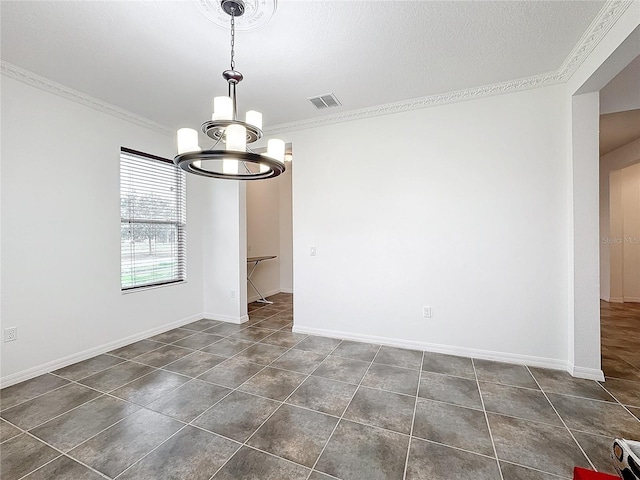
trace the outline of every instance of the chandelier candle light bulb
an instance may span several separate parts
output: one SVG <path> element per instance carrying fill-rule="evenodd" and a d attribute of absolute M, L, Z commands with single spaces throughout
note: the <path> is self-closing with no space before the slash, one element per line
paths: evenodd
<path fill-rule="evenodd" d="M 262 130 L 262 114 L 259 112 L 254 110 L 250 110 L 246 112 L 246 122 L 247 124 L 255 126 L 257 129 Z"/>
<path fill-rule="evenodd" d="M 227 127 L 225 132 L 226 142 L 227 151 L 240 151 L 238 152 L 246 151 L 246 129 L 243 125 L 232 124 Z M 226 173 L 237 174 L 239 170 L 237 160 L 229 159 L 223 159 L 223 172 Z"/>
<path fill-rule="evenodd" d="M 226 129 L 225 133 L 227 150 L 234 151 L 246 151 L 246 129 L 244 126 L 236 124 L 230 124 Z"/>
<path fill-rule="evenodd" d="M 196 130 L 189 128 L 182 128 L 177 131 L 177 144 L 178 154 L 190 152 L 197 152 L 201 151 L 201 150 L 198 144 L 198 133 Z"/>
<path fill-rule="evenodd" d="M 233 120 L 233 103 L 231 97 L 227 96 L 219 96 L 213 98 L 213 110 L 212 119 L 213 121 L 220 120 Z"/>
<path fill-rule="evenodd" d="M 267 152 L 267 156 L 268 156 L 281 162 L 283 162 L 285 157 L 285 142 L 279 139 L 271 139 L 268 141 Z"/>

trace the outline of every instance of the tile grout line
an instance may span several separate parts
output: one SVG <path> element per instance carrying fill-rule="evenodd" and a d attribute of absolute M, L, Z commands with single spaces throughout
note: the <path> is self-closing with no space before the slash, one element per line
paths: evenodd
<path fill-rule="evenodd" d="M 481 389 L 476 367 L 475 364 L 475 360 L 471 357 L 471 361 L 478 390 L 484 415 L 488 430 L 499 474 L 501 480 L 504 480 L 504 478 L 501 467 L 490 424 L 486 408 L 482 394 L 482 389 Z"/>
<path fill-rule="evenodd" d="M 333 348 L 311 373 L 307 374 L 305 378 L 282 402 L 269 416 L 245 441 L 242 445 L 247 447 L 256 448 L 247 444 L 264 424 L 284 405 L 290 405 L 285 403 L 300 387 L 306 380 L 312 376 L 313 372 L 315 372 L 330 355 L 342 344 L 344 340 L 342 340 Z M 294 349 L 294 345 L 281 355 L 277 358 L 272 361 L 271 363 L 276 361 L 290 351 Z M 296 343 L 296 345 L 302 342 L 304 339 Z M 275 455 L 278 458 L 282 458 Z M 311 473 L 313 470 L 311 468 Z M 336 423 L 336 426 L 339 421 Z"/>
<path fill-rule="evenodd" d="M 158 367 L 152 367 L 148 365 L 144 365 L 153 369 L 153 370 L 115 388 L 106 392 L 101 391 L 94 387 L 78 383 L 77 384 L 86 388 L 88 388 L 103 394 L 108 395 L 114 398 L 124 401 L 146 408 L 146 406 L 118 396 L 112 393 L 119 389 L 129 385 L 150 375 L 159 371 L 176 375 L 183 377 L 187 379 L 185 382 L 174 388 L 164 393 L 158 397 L 171 393 L 185 384 L 192 380 L 195 377 L 190 377 L 186 375 L 174 372 L 170 372 L 162 369 Z M 153 401 L 157 400 L 156 397 Z"/>
<path fill-rule="evenodd" d="M 209 478 L 209 480 L 213 479 L 219 472 L 235 455 L 241 448 L 246 446 L 248 448 L 260 452 L 276 459 L 281 460 L 294 465 L 300 467 L 307 469 L 310 468 L 282 457 L 280 457 L 274 454 L 256 447 L 248 445 L 240 444 L 239 448 L 228 458 L 220 468 L 216 470 L 214 474 Z M 221 437 L 226 439 L 228 438 L 205 429 L 201 429 L 206 432 L 221 436 Z M 240 443 L 234 440 L 232 440 L 236 443 Z"/>
<path fill-rule="evenodd" d="M 229 462 L 242 447 L 245 446 L 252 448 L 254 448 L 246 444 L 253 436 L 275 413 L 277 411 L 286 403 L 284 403 L 302 384 L 312 374 L 308 374 L 306 378 L 283 400 L 285 401 L 280 402 L 280 405 L 274 409 L 274 410 L 254 431 L 241 445 L 239 449 L 224 462 L 214 473 L 209 479 L 213 479 L 217 473 L 223 469 L 225 465 Z M 242 385 L 253 378 L 268 367 L 268 365 L 262 369 L 254 375 L 241 384 L 236 387 L 235 391 L 240 391 L 241 393 L 250 394 L 250 393 L 238 390 Z M 290 351 L 294 349 L 294 346 L 300 343 L 304 339 L 289 348 L 279 356 L 272 361 L 269 365 L 276 361 Z M 343 342 L 339 342 L 334 348 L 331 352 L 332 352 Z M 203 412 L 198 418 L 206 413 L 207 412 Z M 272 399 L 268 400 L 276 401 Z M 329 354 L 325 359 L 328 358 Z M 299 373 L 297 372 L 291 372 L 294 373 Z M 192 422 L 196 420 L 195 418 Z M 276 456 L 278 458 L 282 458 L 277 456 Z M 234 392 L 230 392 L 230 394 L 232 393 Z M 211 408 L 214 406 L 210 407 Z M 214 433 L 216 432 L 211 432 Z M 291 462 L 294 463 L 296 462 Z"/>
<path fill-rule="evenodd" d="M 247 363 L 252 363 L 263 367 L 253 375 L 246 379 L 245 381 L 233 388 L 213 382 L 209 382 L 199 378 L 209 371 L 236 357 L 236 356 L 255 345 L 256 345 L 260 342 L 255 342 L 255 343 L 235 354 L 231 357 L 203 373 L 199 376 L 194 378 L 209 384 L 217 385 L 231 390 L 230 392 L 191 420 L 188 424 L 198 428 L 202 428 L 192 424 L 221 401 L 236 391 L 249 394 L 248 392 L 244 392 L 237 389 L 245 383 L 253 378 L 266 369 L 268 365 L 263 365 L 247 361 Z M 272 363 L 293 348 L 293 346 L 284 352 L 278 357 L 271 362 Z M 268 398 L 266 397 L 262 397 L 258 395 L 250 394 L 256 396 L 263 398 Z M 272 398 L 268 400 L 274 401 Z"/>
<path fill-rule="evenodd" d="M 559 417 L 562 423 L 565 428 L 569 433 L 571 437 L 589 463 L 589 464 L 596 472 L 597 470 L 592 461 L 586 453 L 571 431 L 562 417 L 557 410 L 555 406 L 550 400 L 547 394 L 539 383 L 537 378 L 533 374 L 529 368 L 526 364 L 525 366 L 536 382 L 548 402 L 552 407 L 557 416 Z"/>
<path fill-rule="evenodd" d="M 91 390 L 99 394 L 99 395 L 78 405 L 48 419 L 43 422 L 36 425 L 28 429 L 23 429 L 22 427 L 18 427 L 24 432 L 27 433 L 46 424 L 47 423 L 60 417 L 64 415 L 90 403 L 104 396 L 111 396 L 107 394 L 88 387 Z M 3 421 L 7 421 L 4 417 Z M 123 400 L 118 398 L 118 400 L 124 401 Z M 112 398 L 117 398 L 116 396 Z M 131 403 L 130 401 L 126 403 Z"/>
<path fill-rule="evenodd" d="M 376 387 L 367 385 L 363 385 L 363 387 L 388 393 L 391 393 L 405 397 L 415 397 L 413 395 L 385 389 L 380 387 Z M 278 370 L 282 370 L 287 372 L 296 373 L 304 375 L 313 376 L 313 372 L 307 375 L 307 373 L 275 366 L 269 365 L 270 368 L 273 368 Z M 352 383 L 321 376 L 319 375 L 314 377 L 320 378 L 338 383 L 345 385 L 357 386 L 357 384 Z M 432 400 L 441 403 L 448 403 L 436 400 Z M 345 358 L 343 357 L 337 357 L 340 358 Z"/>
<path fill-rule="evenodd" d="M 445 447 L 448 449 L 464 452 L 475 456 L 480 457 L 486 458 L 492 460 L 496 460 L 495 456 L 488 454 L 479 453 L 475 451 L 470 450 L 456 446 L 433 440 L 420 437 L 415 435 L 410 438 L 419 440 L 423 442 L 437 445 Z M 409 435 L 403 434 L 407 437 Z M 466 408 L 465 406 L 460 408 Z M 398 433 L 397 431 L 392 433 Z M 531 468 L 530 466 L 525 468 Z M 379 427 L 373 427 L 376 428 L 381 428 Z M 358 423 L 357 421 L 353 423 Z"/>
<path fill-rule="evenodd" d="M 109 478 L 108 476 L 77 459 L 68 455 L 63 451 L 59 449 L 53 445 L 37 437 L 29 432 L 24 432 L 24 433 L 37 441 L 42 443 L 55 451 L 61 453 L 50 461 L 33 470 L 29 472 L 25 475 L 19 478 L 22 479 L 41 468 L 55 460 L 61 457 L 65 457 L 70 459 L 78 463 L 92 471 L 97 473 L 101 476 L 105 478 Z"/>
<path fill-rule="evenodd" d="M 133 467 L 141 462 L 153 452 L 155 451 L 186 428 L 189 424 L 183 424 L 177 431 L 172 434 L 159 444 L 141 457 L 128 466 L 114 477 L 112 478 L 115 480 Z M 172 417 L 166 417 L 173 419 Z"/>
<path fill-rule="evenodd" d="M 520 464 L 513 461 L 505 460 L 501 460 L 501 462 L 505 463 L 524 468 L 524 469 L 533 471 L 544 474 L 545 475 L 564 480 L 571 480 L 571 477 L 567 477 L 543 471 L 537 468 Z"/>
<path fill-rule="evenodd" d="M 93 375 L 96 375 L 105 371 L 111 368 L 122 364 L 128 360 L 122 358 L 108 353 L 104 353 L 96 356 L 96 357 L 92 357 L 84 361 L 78 362 L 76 363 L 82 363 L 97 357 L 103 355 L 105 355 L 120 361 L 119 363 L 101 369 L 88 375 L 74 379 L 66 377 L 58 373 L 53 373 L 68 368 L 77 364 L 72 364 L 66 367 L 60 368 L 48 373 L 52 374 L 70 381 L 74 381 L 83 379 Z"/>
<path fill-rule="evenodd" d="M 142 409 L 145 409 L 164 416 L 170 419 L 178 422 L 183 424 L 178 430 L 164 441 L 161 443 L 164 443 L 180 431 L 190 424 L 188 424 L 180 420 L 170 416 L 161 413 L 144 406 L 133 403 L 114 396 L 107 393 L 103 393 L 103 395 L 108 396 L 117 400 L 123 401 L 131 404 L 140 408 L 118 420 L 112 424 L 106 427 L 90 437 L 66 451 L 66 452 L 57 448 L 36 436 L 28 432 L 24 432 L 60 452 L 65 456 L 89 468 L 90 469 L 99 473 L 107 478 L 111 478 L 89 466 L 73 456 L 69 455 L 69 452 L 88 442 L 94 438 L 108 430 L 128 418 Z M 127 470 L 131 467 L 137 463 L 149 454 L 161 445 L 159 445 L 129 466 L 124 470 Z M 90 401 L 96 400 L 101 397 L 96 397 L 97 398 Z M 124 471 L 117 475 L 120 476 Z M 84 405 L 90 402 L 86 402 Z M 73 410 L 79 407 L 75 407 Z"/>
<path fill-rule="evenodd" d="M 104 392 L 92 387 L 77 382 L 79 381 L 68 380 L 69 383 L 46 393 L 49 393 L 62 388 L 73 384 L 93 391 L 99 394 L 99 395 L 78 405 L 50 418 L 45 421 L 26 430 L 9 421 L 5 417 L 0 417 L 4 421 L 14 426 L 24 432 L 27 433 L 46 424 L 47 423 L 90 403 L 97 400 L 103 396 L 107 396 L 111 398 L 138 406 L 142 408 L 147 408 L 143 405 L 140 405 L 125 399 L 113 395 L 109 392 Z M 50 373 L 51 375 L 58 376 L 57 374 Z M 117 387 L 113 391 L 121 387 Z M 44 394 L 39 396 L 46 395 Z M 143 376 L 149 375 L 147 374 Z"/>
<path fill-rule="evenodd" d="M 201 417 L 212 408 L 224 399 L 233 393 L 237 391 L 247 394 L 255 396 L 277 402 L 277 400 L 272 399 L 258 395 L 253 394 L 239 390 L 242 385 L 256 376 L 262 372 L 272 363 L 291 350 L 294 347 L 290 347 L 284 352 L 279 356 L 267 365 L 255 364 L 263 367 L 253 375 L 248 378 L 243 382 L 238 385 L 234 388 L 231 388 L 227 386 L 221 385 L 219 386 L 232 390 L 226 395 L 213 404 L 200 414 L 191 420 L 188 424 L 195 427 L 202 428 L 192 424 Z M 227 359 L 228 361 L 246 350 L 245 349 L 239 352 L 238 352 L 232 357 Z M 207 372 L 226 362 L 227 361 L 223 362 L 211 368 Z M 205 380 L 200 380 L 209 384 L 220 385 L 212 382 L 208 382 Z M 256 342 L 246 349 L 250 348 L 253 346 L 258 344 L 260 342 Z M 247 361 L 247 363 L 255 363 L 251 362 Z M 205 371 L 200 375 L 204 375 Z M 215 432 L 210 432 L 218 435 Z M 207 431 L 209 430 L 203 429 Z"/>
<path fill-rule="evenodd" d="M 153 412 L 164 416 L 172 420 L 177 421 L 183 424 L 175 433 L 171 435 L 160 444 L 155 447 L 140 458 L 127 467 L 124 471 L 119 473 L 116 478 L 121 475 L 128 470 L 141 461 L 171 438 L 183 430 L 188 426 L 192 426 L 196 428 L 199 428 L 192 424 L 193 420 L 194 421 L 216 405 L 237 390 L 240 385 L 234 389 L 230 389 L 231 391 L 221 398 L 216 402 L 195 418 L 190 422 L 184 422 L 168 415 L 161 413 L 147 407 L 148 406 L 136 404 L 127 400 L 122 399 L 108 393 L 103 393 L 116 399 L 127 402 Z M 90 440 L 100 434 L 122 421 L 126 418 L 132 415 L 138 411 L 137 409 L 136 412 L 133 412 L 125 417 L 99 432 L 95 435 L 86 440 L 80 444 L 72 448 L 74 449 L 86 442 Z M 172 393 L 179 388 L 196 379 L 198 377 L 191 377 L 188 381 L 172 390 L 170 392 L 166 392 L 166 394 Z M 134 380 L 114 389 L 113 391 L 148 375 L 154 372 L 152 371 Z M 256 375 L 264 370 L 267 366 L 263 366 L 259 371 L 247 380 L 247 381 L 252 378 Z M 160 367 L 152 367 L 155 371 L 163 369 Z M 237 352 L 234 356 L 240 354 L 245 350 L 242 350 L 241 352 Z M 228 360 L 229 360 L 233 357 L 231 357 L 221 363 L 221 364 Z M 221 385 L 220 386 L 225 388 L 229 388 Z M 236 451 L 230 458 L 238 451 Z M 246 348 L 250 348 L 252 345 Z M 174 371 L 169 373 L 175 373 Z M 213 384 L 209 382 L 205 383 Z M 214 434 L 216 432 L 210 432 Z M 230 338 L 228 337 L 222 337 L 225 338 Z M 230 439 L 235 442 L 237 441 Z M 253 344 L 257 344 L 257 342 Z M 206 370 L 208 371 L 212 369 Z M 205 371 L 203 374 L 207 372 Z M 156 400 L 158 399 L 154 399 L 154 401 Z M 219 340 L 220 341 L 223 339 Z M 139 362 L 134 362 L 137 363 Z"/>
<path fill-rule="evenodd" d="M 294 388 L 294 390 L 281 401 L 266 397 L 261 398 L 267 398 L 272 401 L 280 402 L 280 405 L 262 422 L 246 440 L 241 445 L 251 447 L 247 444 L 256 433 L 285 403 L 311 375 L 312 374 L 308 374 L 305 379 L 301 381 L 299 385 Z M 287 353 L 293 349 L 293 347 L 290 347 L 284 352 L 279 356 L 270 362 L 263 370 L 267 368 L 276 368 L 269 366 Z M 242 390 L 238 390 L 243 393 L 252 395 L 251 393 Z M 239 388 L 247 382 L 243 382 L 242 384 L 237 387 Z M 299 372 L 290 372 L 294 373 L 301 374 Z M 260 397 L 260 395 L 255 395 Z M 286 370 L 282 370 L 285 371 L 289 372 Z M 249 381 L 250 379 L 246 380 Z"/>
<path fill-rule="evenodd" d="M 61 389 L 72 384 L 74 382 L 60 376 L 49 372 L 43 375 L 52 375 L 56 377 L 64 380 L 68 382 L 68 383 L 59 386 L 33 397 L 23 401 L 17 404 L 7 408 L 0 410 L 0 418 L 6 421 L 3 415 L 7 411 L 31 401 L 41 397 L 47 394 Z M 6 387 L 9 388 L 11 387 Z"/>
<path fill-rule="evenodd" d="M 86 443 L 107 430 L 123 421 L 139 411 L 140 409 L 146 407 L 140 407 L 139 409 L 134 411 L 104 428 L 95 434 L 89 437 L 76 445 L 65 451 L 58 449 L 66 455 L 73 450 Z M 36 438 L 45 443 L 47 442 L 32 434 Z M 123 400 L 116 397 L 110 397 L 118 400 L 123 401 Z M 124 402 L 129 403 L 135 406 L 139 406 L 130 402 Z M 75 457 L 70 457 L 73 458 L 75 461 Z"/>
<path fill-rule="evenodd" d="M 424 350 L 421 355 L 421 360 L 419 374 L 418 382 L 416 390 L 416 394 L 413 413 L 410 431 L 409 435 L 409 439 L 405 461 L 405 464 L 402 478 L 406 479 L 407 472 L 410 453 L 411 446 L 413 437 L 413 432 L 415 423 L 415 419 L 419 394 L 420 387 L 422 374 L 422 366 L 424 362 Z"/>
<path fill-rule="evenodd" d="M 240 390 L 238 389 L 241 385 L 250 380 L 263 371 L 268 367 L 260 365 L 262 368 L 252 375 L 239 385 L 235 387 L 230 387 L 222 385 L 222 387 L 230 389 L 230 392 L 191 420 L 188 424 L 194 426 L 193 422 L 197 421 L 200 418 L 204 415 L 215 406 L 224 399 L 233 393 Z M 240 393 L 246 393 L 245 391 Z M 206 383 L 211 383 L 210 381 Z M 214 385 L 219 385 L 218 383 Z"/>
<path fill-rule="evenodd" d="M 629 407 L 618 400 L 618 398 L 603 385 L 601 383 L 600 385 L 608 394 L 612 396 L 617 403 L 621 406 L 635 419 L 639 422 L 640 422 L 640 418 L 636 417 L 629 409 Z"/>
<path fill-rule="evenodd" d="M 344 416 L 360 388 L 362 382 L 366 376 L 374 362 L 382 346 L 378 344 L 378 349 L 375 354 L 366 370 L 360 380 L 349 401 L 343 411 L 339 419 L 334 427 L 332 431 L 315 461 L 307 478 L 308 480 L 313 473 L 319 461 L 331 440 L 337 429 L 343 420 Z M 338 346 L 345 340 L 343 340 L 335 347 L 337 350 Z M 331 353 L 333 353 L 334 349 Z"/>

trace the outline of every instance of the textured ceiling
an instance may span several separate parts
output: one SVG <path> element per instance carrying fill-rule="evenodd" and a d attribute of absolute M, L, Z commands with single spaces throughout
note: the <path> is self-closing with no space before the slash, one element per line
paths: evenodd
<path fill-rule="evenodd" d="M 281 0 L 272 21 L 257 30 L 237 33 L 236 63 L 246 80 L 239 86 L 239 110 L 257 109 L 263 112 L 266 126 L 522 78 L 558 70 L 605 3 L 601 1 L 295 1 Z M 211 97 L 226 93 L 226 85 L 220 74 L 229 63 L 229 31 L 211 24 L 199 11 L 195 3 L 187 1 L 1 1 L 2 60 L 172 128 L 198 125 L 211 115 Z M 334 92 L 343 105 L 333 110 L 316 111 L 306 97 Z"/>

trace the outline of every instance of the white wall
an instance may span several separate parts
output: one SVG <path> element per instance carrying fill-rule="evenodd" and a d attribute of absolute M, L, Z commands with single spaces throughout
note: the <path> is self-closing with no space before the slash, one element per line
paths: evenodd
<path fill-rule="evenodd" d="M 1 148 L 2 216 L 1 258 L 2 264 L 2 328 L 18 326 L 18 341 L 2 344 L 2 379 L 5 384 L 40 373 L 44 369 L 90 356 L 106 345 L 122 343 L 123 339 L 200 317 L 203 303 L 202 280 L 202 237 L 198 186 L 188 178 L 187 283 L 122 295 L 120 288 L 119 174 L 119 152 L 123 146 L 166 157 L 174 155 L 173 138 L 102 113 L 3 76 L 2 81 L 2 144 Z"/>
<path fill-rule="evenodd" d="M 571 96 L 571 155 L 569 160 L 570 174 L 568 181 L 570 195 L 569 250 L 572 254 L 569 257 L 570 275 L 568 331 L 569 354 L 568 358 L 570 373 L 603 380 L 600 359 L 600 316 L 599 293 L 599 187 L 597 171 L 599 167 L 599 92 Z"/>
<path fill-rule="evenodd" d="M 280 242 L 280 291 L 288 293 L 293 293 L 293 227 L 292 194 L 292 180 L 294 163 L 287 163 L 287 169 L 280 179 L 279 184 L 279 206 Z"/>
<path fill-rule="evenodd" d="M 629 143 L 600 158 L 600 273 L 601 283 L 600 298 L 607 301 L 623 302 L 623 279 L 622 275 L 623 255 L 623 245 L 615 239 L 623 239 L 622 198 L 622 170 L 629 166 L 640 162 L 640 138 Z"/>
<path fill-rule="evenodd" d="M 294 207 L 294 277 L 296 330 L 364 339 L 555 366 L 565 366 L 567 355 L 567 192 L 566 163 L 567 114 L 564 87 L 557 86 L 293 132 L 286 138 L 295 144 Z M 422 319 L 422 306 L 432 306 L 433 319 Z M 309 246 L 317 247 L 317 256 L 309 257 Z"/>
<path fill-rule="evenodd" d="M 640 302 L 640 162 L 635 165 L 611 172 L 610 179 L 611 202 L 610 206 L 611 224 L 610 248 L 611 262 L 611 301 L 626 302 Z"/>
<path fill-rule="evenodd" d="M 615 170 L 610 172 L 609 178 L 610 180 L 610 199 L 608 215 L 610 219 L 610 230 L 607 240 L 614 242 L 608 244 L 609 270 L 607 270 L 610 288 L 608 301 L 618 302 L 620 303 L 624 301 L 623 292 L 623 276 L 624 252 L 622 243 L 618 243 L 616 239 L 622 239 L 624 227 L 622 213 L 622 170 Z"/>
<path fill-rule="evenodd" d="M 204 313 L 206 318 L 241 323 L 248 320 L 247 314 L 246 263 L 246 188 L 244 182 L 204 178 L 197 178 L 202 183 L 203 229 L 202 249 L 203 273 Z"/>
<path fill-rule="evenodd" d="M 624 301 L 635 302 L 640 302 L 640 163 L 622 170 L 622 187 L 623 247 L 623 295 Z"/>

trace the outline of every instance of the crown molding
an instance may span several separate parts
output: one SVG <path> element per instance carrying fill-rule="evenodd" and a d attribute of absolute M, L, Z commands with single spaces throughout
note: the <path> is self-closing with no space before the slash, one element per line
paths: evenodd
<path fill-rule="evenodd" d="M 584 34 L 557 71 L 516 80 L 424 97 L 339 113 L 332 115 L 275 125 L 265 130 L 265 134 L 274 135 L 290 131 L 311 128 L 372 117 L 402 112 L 496 95 L 517 92 L 549 85 L 566 83 L 622 15 L 636 0 L 608 0 Z"/>
<path fill-rule="evenodd" d="M 559 79 L 565 82 L 571 78 L 578 68 L 595 48 L 618 20 L 622 15 L 636 0 L 608 0 L 601 10 L 574 48 L 567 57 L 558 71 Z"/>
<path fill-rule="evenodd" d="M 29 85 L 50 93 L 60 96 L 96 110 L 163 134 L 171 134 L 174 132 L 167 127 L 148 119 L 95 98 L 46 78 L 7 62 L 1 60 L 0 65 L 0 73 Z"/>
<path fill-rule="evenodd" d="M 332 115 L 283 124 L 276 125 L 265 130 L 265 135 L 273 135 L 289 131 L 317 127 L 321 126 L 402 112 L 485 97 L 526 90 L 561 83 L 557 72 L 545 74 L 468 89 L 461 90 L 403 101 L 339 113 Z"/>

